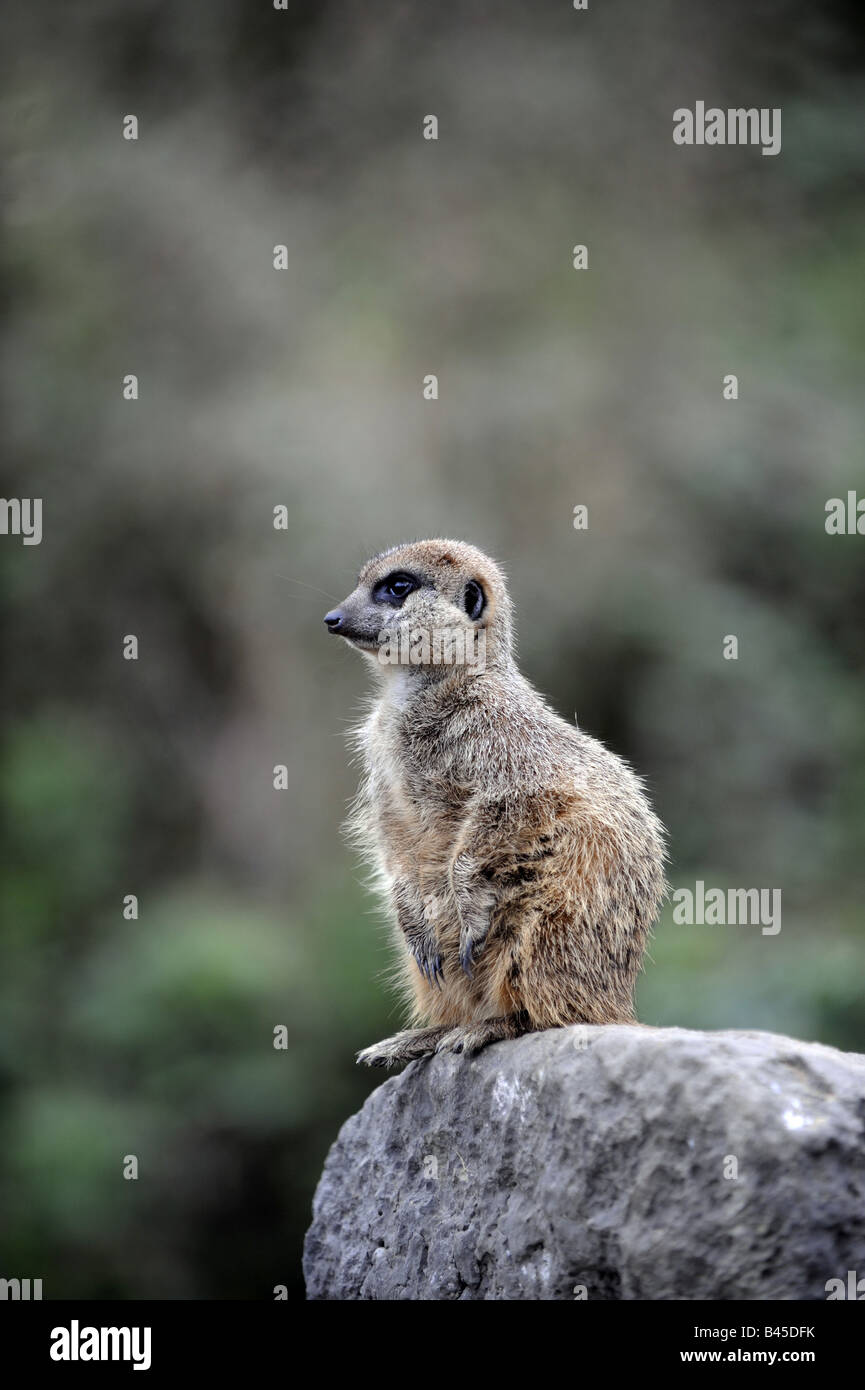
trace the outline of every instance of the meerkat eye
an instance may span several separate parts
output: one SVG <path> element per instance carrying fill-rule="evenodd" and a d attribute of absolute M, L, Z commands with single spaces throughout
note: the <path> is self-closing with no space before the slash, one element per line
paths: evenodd
<path fill-rule="evenodd" d="M 389 604 L 393 606 L 400 606 L 407 596 L 419 587 L 418 582 L 411 575 L 401 572 L 395 572 L 376 584 L 373 591 L 373 601 Z"/>
<path fill-rule="evenodd" d="M 482 614 L 486 601 L 483 589 L 477 581 L 468 581 L 465 589 L 463 599 L 465 611 L 472 620 L 478 619 Z"/>

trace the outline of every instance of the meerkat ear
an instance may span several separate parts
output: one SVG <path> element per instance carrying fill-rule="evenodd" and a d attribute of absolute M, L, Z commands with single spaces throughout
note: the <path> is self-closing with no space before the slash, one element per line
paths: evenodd
<path fill-rule="evenodd" d="M 481 616 L 486 603 L 486 597 L 480 583 L 471 579 L 466 585 L 463 597 L 464 608 L 470 619 L 475 620 Z"/>

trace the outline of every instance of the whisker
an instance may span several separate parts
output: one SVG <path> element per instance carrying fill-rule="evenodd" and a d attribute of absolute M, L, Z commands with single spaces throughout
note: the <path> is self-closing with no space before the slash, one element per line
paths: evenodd
<path fill-rule="evenodd" d="M 279 573 L 275 571 L 275 576 L 289 582 L 301 585 L 301 586 L 315 591 L 337 602 L 340 601 L 339 597 L 318 587 Z"/>

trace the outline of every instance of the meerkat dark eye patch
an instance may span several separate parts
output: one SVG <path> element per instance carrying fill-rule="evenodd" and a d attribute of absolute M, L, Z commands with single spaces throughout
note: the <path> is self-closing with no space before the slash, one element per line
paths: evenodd
<path fill-rule="evenodd" d="M 400 607 L 409 594 L 420 587 L 419 583 L 415 577 L 405 572 L 394 572 L 375 584 L 372 593 L 373 601 L 395 607 Z"/>
<path fill-rule="evenodd" d="M 484 610 L 486 599 L 483 589 L 477 581 L 472 580 L 467 583 L 464 591 L 463 602 L 465 611 L 472 621 L 478 619 Z"/>

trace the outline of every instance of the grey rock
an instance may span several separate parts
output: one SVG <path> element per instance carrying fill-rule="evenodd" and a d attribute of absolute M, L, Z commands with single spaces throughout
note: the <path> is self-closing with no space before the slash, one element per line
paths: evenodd
<path fill-rule="evenodd" d="M 623 1026 L 566 1028 L 494 1045 L 470 1060 L 448 1053 L 413 1064 L 378 1088 L 343 1127 L 325 1163 L 305 1244 L 304 1267 L 309 1299 L 698 1300 L 825 1300 L 827 1280 L 865 1274 L 865 1057 L 766 1033 L 733 1031 L 714 1033 Z"/>

